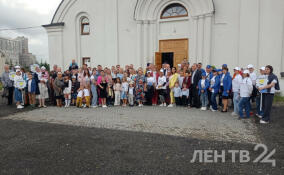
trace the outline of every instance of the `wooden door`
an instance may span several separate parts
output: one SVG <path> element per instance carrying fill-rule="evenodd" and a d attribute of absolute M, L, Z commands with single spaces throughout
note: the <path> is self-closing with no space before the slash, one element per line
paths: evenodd
<path fill-rule="evenodd" d="M 188 59 L 188 39 L 175 39 L 171 40 L 160 40 L 159 43 L 159 49 L 160 53 L 169 52 L 173 52 L 174 54 L 174 66 L 177 67 L 179 63 L 180 65 L 182 62 L 184 58 Z"/>
<path fill-rule="evenodd" d="M 155 64 L 157 67 L 157 71 L 159 71 L 162 67 L 162 53 L 160 52 L 156 52 L 155 55 Z"/>

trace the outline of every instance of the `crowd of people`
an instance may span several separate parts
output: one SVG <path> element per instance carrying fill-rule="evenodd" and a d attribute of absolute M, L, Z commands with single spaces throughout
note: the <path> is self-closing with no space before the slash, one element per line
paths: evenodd
<path fill-rule="evenodd" d="M 18 109 L 22 109 L 27 105 L 36 106 L 36 99 L 38 99 L 38 107 L 47 107 L 45 103 L 48 98 L 50 103 L 59 107 L 66 107 L 75 106 L 79 108 L 88 107 L 94 108 L 101 107 L 105 108 L 111 106 L 136 106 L 143 107 L 143 105 L 166 107 L 177 107 L 175 106 L 194 108 L 199 108 L 204 111 L 206 110 L 227 112 L 231 103 L 234 107 L 231 115 L 238 116 L 240 120 L 251 117 L 251 104 L 256 102 L 257 109 L 256 116 L 262 119 L 259 122 L 264 124 L 269 123 L 271 109 L 275 92 L 280 89 L 278 78 L 273 72 L 273 67 L 269 65 L 259 68 L 259 75 L 257 75 L 253 65 L 249 65 L 245 68 L 235 67 L 231 76 L 227 64 L 222 65 L 221 69 L 208 65 L 203 69 L 202 63 L 192 64 L 185 60 L 175 68 L 166 63 L 162 65 L 161 69 L 152 64 L 148 64 L 146 69 L 141 68 L 135 69 L 133 65 L 127 65 L 123 68 L 119 65 L 104 68 L 99 65 L 95 68 L 91 68 L 86 65 L 79 67 L 77 63 L 73 60 L 68 70 L 63 71 L 56 64 L 49 73 L 45 67 L 40 67 L 36 65 L 33 71 L 27 72 L 18 66 L 14 68 L 16 74 L 12 80 L 10 66 L 5 65 L 5 71 L 2 75 L 1 80 L 5 90 L 9 106 L 13 103 L 14 98 Z M 17 81 L 26 82 L 24 86 L 19 86 Z"/>

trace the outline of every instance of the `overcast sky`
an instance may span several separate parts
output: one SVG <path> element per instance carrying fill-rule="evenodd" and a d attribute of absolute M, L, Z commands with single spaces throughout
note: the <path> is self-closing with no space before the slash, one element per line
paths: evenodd
<path fill-rule="evenodd" d="M 27 30 L 7 31 L 1 31 L 1 29 L 12 28 L 18 28 L 34 26 L 39 26 L 50 23 L 56 9 L 59 4 L 60 4 L 61 0 L 0 0 L 0 36 L 10 38 L 15 38 L 18 36 L 26 36 L 29 40 L 29 46 L 30 52 L 36 55 L 39 62 L 41 59 L 46 60 L 48 57 L 48 41 L 46 32 L 43 28 L 31 29 Z"/>

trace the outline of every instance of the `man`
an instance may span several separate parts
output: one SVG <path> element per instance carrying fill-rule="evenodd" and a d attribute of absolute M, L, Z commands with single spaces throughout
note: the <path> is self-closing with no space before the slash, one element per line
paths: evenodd
<path fill-rule="evenodd" d="M 8 105 L 12 105 L 13 101 L 13 93 L 14 91 L 13 82 L 14 81 L 10 80 L 9 75 L 11 71 L 9 69 L 9 65 L 4 65 L 4 72 L 2 73 L 1 80 L 2 84 L 4 88 L 7 93 L 8 101 Z"/>
<path fill-rule="evenodd" d="M 201 74 L 202 74 L 201 70 L 200 70 L 196 67 L 198 66 L 197 64 L 193 64 L 192 68 L 191 69 L 192 73 L 191 73 L 192 75 L 191 80 L 190 97 L 189 102 L 190 100 L 189 104 L 190 102 L 190 107 L 194 107 L 199 108 L 200 106 L 200 101 L 198 93 L 198 85 L 199 81 L 201 78 Z"/>
<path fill-rule="evenodd" d="M 73 58 L 72 62 L 69 67 L 69 71 L 72 71 L 74 69 L 78 69 L 78 65 L 74 59 Z"/>

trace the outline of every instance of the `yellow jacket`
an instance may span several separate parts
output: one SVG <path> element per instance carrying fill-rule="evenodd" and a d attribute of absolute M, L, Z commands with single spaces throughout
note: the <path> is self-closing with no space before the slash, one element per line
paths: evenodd
<path fill-rule="evenodd" d="M 172 75 L 171 79 L 169 81 L 169 87 L 170 89 L 174 87 L 176 82 L 178 81 L 179 74 L 178 73 L 174 73 L 176 74 Z"/>

